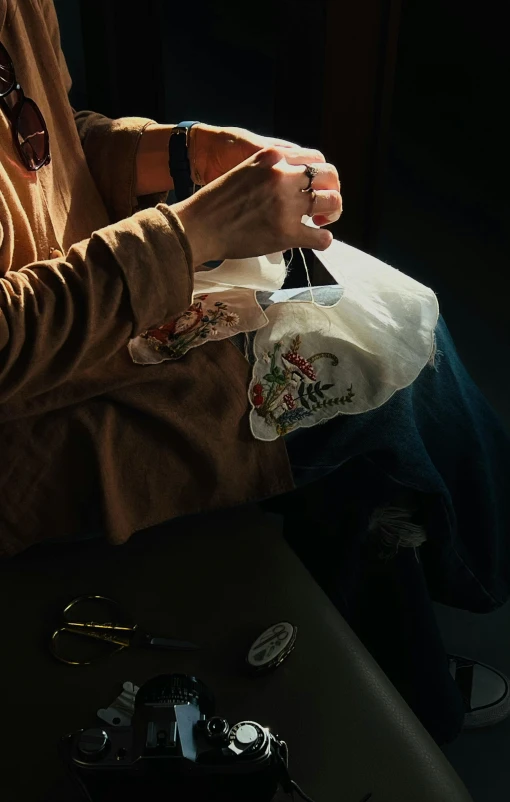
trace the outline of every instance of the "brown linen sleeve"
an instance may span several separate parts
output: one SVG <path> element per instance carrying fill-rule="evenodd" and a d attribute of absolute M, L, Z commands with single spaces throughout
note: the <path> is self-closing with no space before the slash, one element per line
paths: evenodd
<path fill-rule="evenodd" d="M 65 257 L 32 263 L 15 272 L 7 272 L 0 280 L 0 404 L 14 400 L 25 401 L 57 387 L 101 360 L 105 360 L 127 344 L 129 339 L 146 329 L 162 323 L 187 308 L 191 302 L 193 279 L 191 252 L 180 221 L 168 206 L 162 204 L 157 208 L 140 211 L 127 219 L 98 230 L 91 237 L 72 246 Z M 9 212 L 1 208 L 0 220 Z"/>
<path fill-rule="evenodd" d="M 139 143 L 144 130 L 149 125 L 153 124 L 154 120 L 138 117 L 126 117 L 118 119 L 111 119 L 91 111 L 74 111 L 75 121 L 88 167 L 108 213 L 110 221 L 114 222 L 129 216 L 141 207 L 146 208 L 165 201 L 168 193 L 158 193 L 138 198 L 135 193 L 136 179 L 136 156 Z"/>

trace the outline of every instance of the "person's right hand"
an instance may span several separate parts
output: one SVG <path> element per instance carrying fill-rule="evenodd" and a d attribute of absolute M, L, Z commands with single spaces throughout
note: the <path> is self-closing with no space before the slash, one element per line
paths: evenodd
<path fill-rule="evenodd" d="M 258 152 L 224 175 L 202 188 L 191 197 L 171 207 L 182 223 L 192 251 L 195 268 L 208 261 L 260 256 L 299 247 L 323 250 L 329 247 L 333 238 L 331 232 L 304 225 L 301 221 L 303 215 L 313 216 L 316 223 L 324 225 L 335 221 L 341 216 L 342 204 L 338 174 L 333 165 L 317 162 L 318 174 L 313 181 L 314 194 L 302 191 L 308 186 L 308 179 L 304 173 L 304 166 L 289 165 L 273 147 Z"/>

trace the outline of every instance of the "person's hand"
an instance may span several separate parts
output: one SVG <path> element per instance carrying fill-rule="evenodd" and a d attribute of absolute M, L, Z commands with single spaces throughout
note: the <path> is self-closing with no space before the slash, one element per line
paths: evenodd
<path fill-rule="evenodd" d="M 342 206 L 337 170 L 332 165 L 321 162 L 315 164 L 319 171 L 313 182 L 314 193 L 305 192 L 308 182 L 303 166 L 293 166 L 281 157 L 280 149 L 267 148 L 259 151 L 239 165 L 201 189 L 189 198 L 172 206 L 172 210 L 178 215 L 183 225 L 192 250 L 195 267 L 212 260 L 254 257 L 300 247 L 324 250 L 331 244 L 332 235 L 329 231 L 304 225 L 301 220 L 304 215 L 333 222 L 340 217 Z"/>
<path fill-rule="evenodd" d="M 325 156 L 316 149 L 306 148 L 287 141 L 259 135 L 246 129 L 235 127 L 224 128 L 203 124 L 196 124 L 190 131 L 190 161 L 194 183 L 201 186 L 206 185 L 225 174 L 262 149 L 275 148 L 289 165 L 297 165 L 325 163 Z M 313 219 L 317 225 L 325 225 L 333 221 L 325 219 Z"/>

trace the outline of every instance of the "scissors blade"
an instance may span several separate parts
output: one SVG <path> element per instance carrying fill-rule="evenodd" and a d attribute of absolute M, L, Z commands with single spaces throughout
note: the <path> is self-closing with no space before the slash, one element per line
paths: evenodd
<path fill-rule="evenodd" d="M 156 636 L 149 633 L 137 631 L 135 636 L 137 645 L 150 646 L 150 647 L 184 651 L 191 650 L 197 650 L 201 648 L 196 644 L 188 641 L 171 638 Z"/>

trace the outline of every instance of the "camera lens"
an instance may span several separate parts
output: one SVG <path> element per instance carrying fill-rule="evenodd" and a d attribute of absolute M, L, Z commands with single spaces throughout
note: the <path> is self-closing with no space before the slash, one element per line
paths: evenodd
<path fill-rule="evenodd" d="M 192 704 L 199 708 L 200 712 L 206 717 L 212 716 L 214 712 L 214 698 L 206 686 L 194 676 L 178 674 L 156 676 L 143 685 L 139 690 L 135 698 L 135 708 L 144 705 L 173 705 Z"/>

